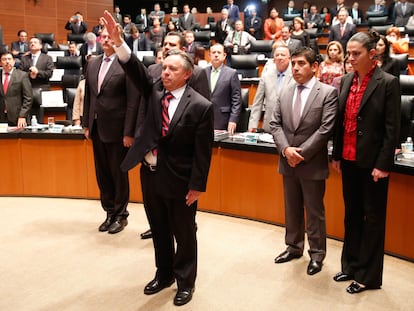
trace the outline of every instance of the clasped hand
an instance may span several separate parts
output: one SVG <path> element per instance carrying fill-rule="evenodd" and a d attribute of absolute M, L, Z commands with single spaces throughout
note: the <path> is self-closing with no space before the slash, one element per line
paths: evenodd
<path fill-rule="evenodd" d="M 290 166 L 294 168 L 295 167 L 304 160 L 304 157 L 299 153 L 303 150 L 301 148 L 293 147 L 287 147 L 284 151 L 285 156 L 289 165 Z"/>

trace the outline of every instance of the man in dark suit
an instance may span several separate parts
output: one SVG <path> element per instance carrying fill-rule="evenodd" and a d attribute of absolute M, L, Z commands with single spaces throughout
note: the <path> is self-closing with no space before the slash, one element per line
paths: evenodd
<path fill-rule="evenodd" d="M 30 54 L 22 57 L 20 67 L 21 70 L 28 72 L 28 75 L 33 88 L 40 88 L 48 90 L 50 88 L 50 84 L 49 80 L 52 75 L 54 66 L 53 61 L 51 57 L 41 52 L 42 46 L 42 41 L 38 38 L 34 37 L 30 39 L 29 46 Z"/>
<path fill-rule="evenodd" d="M 309 254 L 311 259 L 307 268 L 307 275 L 317 274 L 322 268 L 322 263 L 326 255 L 326 233 L 324 203 L 325 181 L 329 173 L 327 143 L 333 132 L 337 110 L 337 90 L 330 86 L 319 82 L 314 76 L 318 66 L 316 59 L 316 54 L 311 48 L 303 47 L 294 52 L 291 57 L 292 73 L 295 83 L 291 84 L 280 92 L 276 100 L 276 104 L 270 124 L 270 128 L 279 154 L 279 173 L 283 174 L 286 232 L 285 241 L 287 249 L 275 258 L 275 263 L 283 263 L 302 256 L 304 248 L 305 222 L 309 245 Z M 306 208 L 306 223 L 303 215 Z"/>
<path fill-rule="evenodd" d="M 17 34 L 18 36 L 18 41 L 16 41 L 12 42 L 11 49 L 12 53 L 15 58 L 21 59 L 22 56 L 30 54 L 29 53 L 29 45 L 27 41 L 27 32 L 24 30 L 19 30 Z"/>
<path fill-rule="evenodd" d="M 71 30 L 73 34 L 83 34 L 87 32 L 87 24 L 83 21 L 83 17 L 81 13 L 80 12 L 76 12 L 73 16 L 72 15 L 67 23 L 66 22 L 65 29 L 67 30 Z"/>
<path fill-rule="evenodd" d="M 376 64 L 376 40 L 367 32 L 358 32 L 348 42 L 348 51 L 349 59 L 355 72 L 345 75 L 341 81 L 339 100 L 339 111 L 333 146 L 332 163 L 333 168 L 342 174 L 343 194 L 345 209 L 345 230 L 343 248 L 341 258 L 341 271 L 334 276 L 336 282 L 354 280 L 345 290 L 351 294 L 356 294 L 368 289 L 379 289 L 382 284 L 386 220 L 387 199 L 389 175 L 394 163 L 394 152 L 399 140 L 401 98 L 398 78 L 382 71 Z"/>
<path fill-rule="evenodd" d="M 302 41 L 301 41 L 297 39 L 291 38 L 291 34 L 290 29 L 288 26 L 284 26 L 281 31 L 281 43 L 285 44 L 288 47 L 291 54 L 298 48 L 302 47 Z"/>
<path fill-rule="evenodd" d="M 257 12 L 256 9 L 252 9 L 248 18 L 245 19 L 245 23 L 244 28 L 249 34 L 253 36 L 258 40 L 264 39 L 262 37 L 262 20 L 261 18 L 257 16 Z"/>
<path fill-rule="evenodd" d="M 211 94 L 211 102 L 213 103 L 214 111 L 214 129 L 221 130 L 226 130 L 232 134 L 235 132 L 241 109 L 241 87 L 236 70 L 229 67 L 224 64 L 226 57 L 224 46 L 220 44 L 214 44 L 210 49 L 210 56 L 211 66 L 204 69 L 209 79 L 208 85 L 210 86 Z"/>
<path fill-rule="evenodd" d="M 336 17 L 339 12 L 340 9 L 345 8 L 345 0 L 336 0 L 336 6 L 332 7 L 330 10 L 331 17 L 330 18 L 330 23 L 332 24 L 333 19 Z"/>
<path fill-rule="evenodd" d="M 76 42 L 72 41 L 69 43 L 68 50 L 65 50 L 65 56 L 69 56 L 74 57 L 80 56 L 80 53 L 77 47 L 77 46 Z"/>
<path fill-rule="evenodd" d="M 227 5 L 224 5 L 223 8 L 228 10 L 228 18 L 234 21 L 239 20 L 240 18 L 240 10 L 238 6 L 234 4 L 234 0 L 227 0 Z"/>
<path fill-rule="evenodd" d="M 310 9 L 310 13 L 308 14 L 304 20 L 306 28 L 310 29 L 315 28 L 316 28 L 319 30 L 321 30 L 324 22 L 322 18 L 318 12 L 316 5 L 311 5 Z"/>
<path fill-rule="evenodd" d="M 352 6 L 349 10 L 348 12 L 352 19 L 354 24 L 361 24 L 363 21 L 364 23 L 364 17 L 361 9 L 359 9 L 359 4 L 358 2 L 354 2 Z"/>
<path fill-rule="evenodd" d="M 23 129 L 27 124 L 27 117 L 32 105 L 32 88 L 28 77 L 26 73 L 15 68 L 14 69 L 15 60 L 10 52 L 1 53 L 1 62 L 2 70 L 1 77 L 2 75 L 0 90 L 0 122 L 6 122 L 11 126 L 16 126 Z"/>
<path fill-rule="evenodd" d="M 194 59 L 196 52 L 197 48 L 201 46 L 199 43 L 195 42 L 195 35 L 193 31 L 186 31 L 184 36 L 186 44 L 185 45 L 186 52 Z"/>
<path fill-rule="evenodd" d="M 216 42 L 223 44 L 228 34 L 233 30 L 234 22 L 234 21 L 229 18 L 229 14 L 227 9 L 222 9 L 221 14 L 221 19 L 217 22 L 216 27 L 215 38 Z"/>
<path fill-rule="evenodd" d="M 135 19 L 136 27 L 137 25 L 138 29 L 142 29 L 142 32 L 146 33 L 149 29 L 149 25 L 150 23 L 145 8 L 141 8 L 140 12 L 141 13 L 137 15 Z"/>
<path fill-rule="evenodd" d="M 285 21 L 286 20 L 292 19 L 293 16 L 300 16 L 300 11 L 295 8 L 295 4 L 293 0 L 289 0 L 288 3 L 287 7 L 282 11 L 282 17 Z"/>
<path fill-rule="evenodd" d="M 97 42 L 97 39 L 95 34 L 91 32 L 88 32 L 86 36 L 86 42 L 82 44 L 82 45 L 79 50 L 80 54 L 82 58 L 82 65 L 84 68 L 87 61 L 87 57 L 90 55 L 101 55 L 103 52 L 102 46 L 100 42 Z"/>
<path fill-rule="evenodd" d="M 121 168 L 130 169 L 141 162 L 141 182 L 145 208 L 153 234 L 157 271 L 154 279 L 145 286 L 144 293 L 148 295 L 154 294 L 171 285 L 176 279 L 178 288 L 174 300 L 174 305 L 184 305 L 192 299 L 197 271 L 197 247 L 195 218 L 198 198 L 205 191 L 211 158 L 213 141 L 213 112 L 211 103 L 186 84 L 192 73 L 192 59 L 184 52 L 177 49 L 168 52 L 163 62 L 162 78 L 154 83 L 152 78 L 148 76 L 145 67 L 127 48 L 111 15 L 106 11 L 104 15 L 108 22 L 107 28 L 112 33 L 120 60 L 125 71 L 134 81 L 147 105 L 145 121 L 137 131 L 134 143 Z M 174 238 L 177 245 L 175 252 Z"/>
<path fill-rule="evenodd" d="M 132 82 L 125 74 L 117 59 L 113 46 L 113 42 L 109 37 L 108 32 L 104 29 L 101 34 L 102 44 L 105 53 L 89 60 L 86 77 L 83 118 L 85 137 L 92 139 L 97 182 L 99 187 L 101 204 L 106 213 L 106 219 L 99 227 L 99 231 L 114 234 L 122 231 L 127 224 L 127 218 L 129 214 L 127 208 L 129 197 L 129 185 L 128 174 L 120 170 L 120 165 L 133 141 L 137 117 L 139 94 Z"/>
<path fill-rule="evenodd" d="M 343 48 L 344 52 L 346 51 L 346 45 L 348 41 L 356 32 L 356 25 L 348 23 L 346 21 L 349 15 L 348 12 L 349 11 L 345 8 L 341 8 L 343 9 L 340 9 L 337 16 L 339 21 L 339 23 L 335 25 L 332 26 L 330 31 L 329 34 L 329 41 L 336 41 L 340 42 Z"/>
<path fill-rule="evenodd" d="M 400 2 L 394 6 L 395 26 L 398 27 L 405 27 L 407 24 L 409 18 L 413 15 L 414 15 L 414 4 L 409 2 L 406 1 L 408 0 L 400 0 Z"/>
<path fill-rule="evenodd" d="M 387 7 L 381 3 L 384 1 L 380 0 L 375 0 L 375 3 L 369 6 L 369 7 L 366 13 L 367 13 L 367 19 L 369 14 L 375 14 L 372 16 L 386 16 L 388 13 Z"/>
<path fill-rule="evenodd" d="M 188 4 L 185 4 L 183 7 L 183 15 L 179 17 L 179 28 L 181 32 L 183 32 L 187 30 L 191 30 L 190 31 L 194 30 L 195 24 L 195 20 L 194 16 L 190 13 L 190 8 Z"/>
<path fill-rule="evenodd" d="M 150 51 L 151 49 L 149 40 L 145 35 L 144 33 L 140 33 L 138 29 L 134 24 L 131 28 L 131 36 L 127 37 L 125 41 L 133 52 L 142 51 Z"/>

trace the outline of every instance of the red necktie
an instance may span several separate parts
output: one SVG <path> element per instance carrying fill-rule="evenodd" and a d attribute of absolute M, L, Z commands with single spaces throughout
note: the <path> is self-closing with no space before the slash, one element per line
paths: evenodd
<path fill-rule="evenodd" d="M 170 125 L 170 120 L 169 116 L 168 109 L 170 102 L 171 99 L 175 97 L 169 92 L 167 92 L 164 97 L 162 101 L 162 136 L 166 136 L 168 131 L 169 123 Z"/>
<path fill-rule="evenodd" d="M 9 83 L 9 79 L 10 73 L 5 73 L 5 79 L 3 85 L 4 94 L 8 93 L 7 92 L 8 87 Z"/>

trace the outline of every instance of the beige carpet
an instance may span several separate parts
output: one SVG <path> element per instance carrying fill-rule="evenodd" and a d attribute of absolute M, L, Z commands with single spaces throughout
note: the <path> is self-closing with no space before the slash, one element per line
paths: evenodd
<path fill-rule="evenodd" d="M 36 198 L 14 198 L 2 197 L 0 201 L 0 210 L 2 215 L 0 243 L 0 310 L 24 311 L 37 310 L 108 310 L 137 311 L 177 309 L 172 302 L 176 289 L 175 285 L 153 296 L 143 295 L 143 287 L 154 275 L 153 249 L 151 240 L 141 241 L 137 235 L 148 227 L 142 205 L 130 204 L 129 226 L 122 232 L 115 235 L 97 232 L 97 227 L 104 218 L 99 202 L 87 200 Z M 274 225 L 198 212 L 199 267 L 195 293 L 192 302 L 178 309 L 203 311 L 220 310 L 401 310 L 414 310 L 414 264 L 387 256 L 385 260 L 384 283 L 382 290 L 368 291 L 354 296 L 344 292 L 348 282 L 340 284 L 332 281 L 332 276 L 338 271 L 341 245 L 338 241 L 328 240 L 328 253 L 322 272 L 314 276 L 306 275 L 307 256 L 289 263 L 278 265 L 273 263 L 274 257 L 284 249 L 284 229 Z"/>

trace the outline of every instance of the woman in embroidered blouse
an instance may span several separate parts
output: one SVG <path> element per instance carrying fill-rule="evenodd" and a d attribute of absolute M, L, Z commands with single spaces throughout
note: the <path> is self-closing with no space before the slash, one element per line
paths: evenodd
<path fill-rule="evenodd" d="M 264 40 L 273 40 L 275 41 L 280 39 L 281 35 L 281 31 L 284 25 L 284 23 L 283 19 L 278 17 L 279 15 L 278 10 L 277 12 L 276 8 L 272 8 L 270 11 L 269 16 L 265 21 L 264 26 L 264 30 L 265 36 Z"/>
<path fill-rule="evenodd" d="M 391 27 L 387 30 L 386 34 L 386 38 L 390 44 L 391 52 L 391 54 L 401 54 L 408 53 L 409 47 L 409 43 L 407 39 L 405 38 L 401 38 L 399 29 L 396 27 Z"/>
<path fill-rule="evenodd" d="M 327 47 L 327 58 L 320 63 L 318 71 L 318 78 L 320 82 L 331 85 L 333 84 L 333 78 L 344 75 L 343 58 L 344 58 L 342 46 L 338 41 L 330 41 Z"/>
<path fill-rule="evenodd" d="M 303 46 L 309 47 L 310 43 L 310 38 L 308 32 L 305 31 L 305 25 L 304 20 L 300 17 L 295 17 L 293 20 L 293 28 L 291 34 L 291 38 L 300 40 L 301 41 Z"/>

